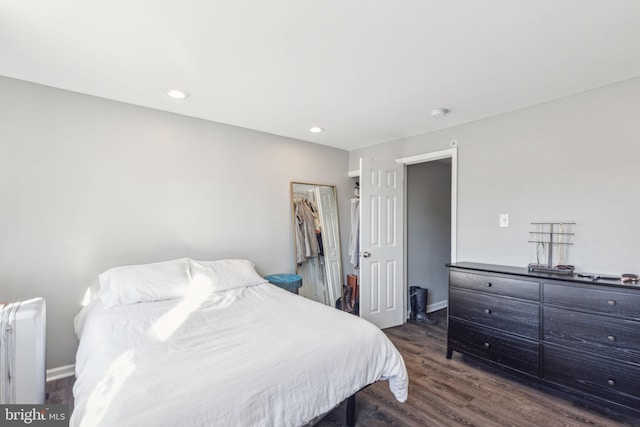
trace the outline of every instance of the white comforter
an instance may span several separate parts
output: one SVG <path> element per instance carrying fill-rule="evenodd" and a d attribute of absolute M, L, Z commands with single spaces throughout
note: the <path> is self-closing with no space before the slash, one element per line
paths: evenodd
<path fill-rule="evenodd" d="M 359 318 L 295 295 L 268 284 L 215 293 L 199 301 L 175 300 L 135 304 L 105 309 L 97 299 L 76 317 L 76 331 L 80 339 L 76 362 L 75 407 L 71 420 L 71 426 L 300 426 L 326 412 L 366 385 L 381 379 L 388 379 L 390 389 L 398 401 L 406 401 L 408 378 L 403 359 L 395 347 L 377 327 Z"/>

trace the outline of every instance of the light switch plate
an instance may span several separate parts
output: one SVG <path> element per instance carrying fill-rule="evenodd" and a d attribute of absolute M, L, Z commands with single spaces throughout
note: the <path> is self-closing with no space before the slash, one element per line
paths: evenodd
<path fill-rule="evenodd" d="M 499 214 L 499 226 L 502 227 L 509 227 L 509 214 Z"/>

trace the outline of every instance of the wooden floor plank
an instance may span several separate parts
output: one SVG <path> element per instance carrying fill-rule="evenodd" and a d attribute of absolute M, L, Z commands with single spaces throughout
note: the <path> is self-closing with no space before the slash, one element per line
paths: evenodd
<path fill-rule="evenodd" d="M 445 359 L 446 347 L 446 309 L 429 315 L 438 319 L 438 324 L 430 325 L 410 323 L 384 331 L 403 355 L 410 379 L 408 400 L 403 403 L 397 402 L 389 390 L 387 381 L 377 382 L 358 393 L 356 406 L 357 426 L 366 427 L 399 426 L 416 427 L 420 426 L 449 427 L 502 427 L 506 426 L 527 427 L 554 427 L 558 426 L 577 427 L 640 427 L 640 421 L 615 412 L 606 413 L 607 408 L 601 408 L 599 412 L 582 407 L 568 395 L 535 382 L 515 376 L 456 352 L 451 360 Z M 48 403 L 60 403 L 73 404 L 71 393 L 73 378 L 47 383 Z M 341 427 L 346 425 L 346 401 L 317 422 L 317 427 Z"/>
<path fill-rule="evenodd" d="M 404 357 L 410 379 L 409 396 L 405 403 L 397 402 L 388 388 L 387 382 L 381 381 L 359 392 L 357 396 L 357 426 L 370 427 L 384 426 L 487 427 L 515 426 L 520 427 L 558 426 L 579 427 L 599 427 L 640 426 L 639 420 L 617 412 L 612 408 L 601 407 L 597 410 L 584 408 L 567 394 L 530 380 L 524 379 L 469 357 L 456 353 L 451 360 L 446 360 L 446 309 L 429 314 L 439 320 L 438 325 L 430 325 L 410 323 L 384 331 Z M 320 421 L 318 427 L 345 426 L 345 404 L 343 403 Z"/>

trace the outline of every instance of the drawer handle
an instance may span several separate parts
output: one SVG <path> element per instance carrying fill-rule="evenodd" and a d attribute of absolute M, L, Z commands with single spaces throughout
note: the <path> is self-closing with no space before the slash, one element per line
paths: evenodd
<path fill-rule="evenodd" d="M 616 340 L 615 336 L 611 335 L 610 334 L 607 338 L 609 342 L 615 342 Z"/>
<path fill-rule="evenodd" d="M 487 282 L 486 285 L 488 287 L 492 287 L 492 283 L 491 282 Z"/>
<path fill-rule="evenodd" d="M 617 305 L 616 304 L 616 301 L 614 300 L 609 300 L 608 303 L 608 305 L 613 306 Z"/>
<path fill-rule="evenodd" d="M 483 346 L 484 346 L 485 349 L 488 349 L 490 346 L 490 344 L 486 342 L 485 342 Z"/>
<path fill-rule="evenodd" d="M 615 380 L 614 379 L 610 379 L 607 381 L 608 385 L 613 386 L 617 385 L 616 384 Z"/>
<path fill-rule="evenodd" d="M 491 314 L 491 310 L 490 309 L 486 309 L 483 311 L 487 314 Z"/>

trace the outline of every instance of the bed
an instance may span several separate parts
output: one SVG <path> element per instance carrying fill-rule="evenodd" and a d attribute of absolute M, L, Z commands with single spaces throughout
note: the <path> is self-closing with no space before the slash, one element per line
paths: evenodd
<path fill-rule="evenodd" d="M 113 268 L 101 275 L 99 295 L 75 318 L 75 328 L 80 341 L 76 360 L 75 405 L 70 426 L 297 426 L 306 424 L 326 413 L 367 385 L 380 380 L 388 380 L 389 388 L 399 402 L 407 400 L 408 376 L 402 357 L 383 332 L 365 320 L 304 298 L 270 284 L 257 274 L 249 260 L 196 261 L 186 258 L 161 263 Z"/>

